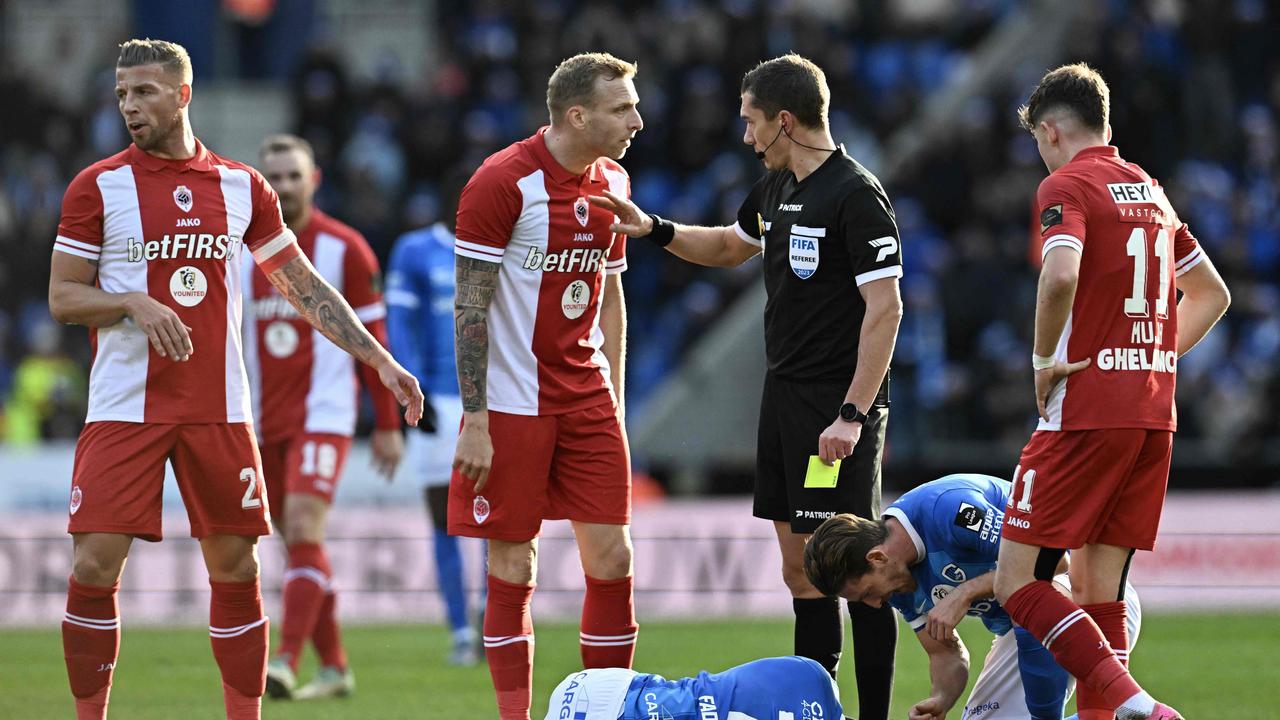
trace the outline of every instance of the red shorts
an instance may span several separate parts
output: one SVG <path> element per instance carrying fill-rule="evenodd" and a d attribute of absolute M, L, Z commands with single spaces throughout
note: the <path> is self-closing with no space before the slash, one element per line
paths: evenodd
<path fill-rule="evenodd" d="M 1036 431 L 1022 452 L 1005 517 L 1002 538 L 1039 547 L 1073 549 L 1088 544 L 1103 544 L 1145 550 L 1154 548 L 1168 480 L 1172 445 L 1172 431 L 1139 429 L 1102 429 L 1074 431 Z"/>
<path fill-rule="evenodd" d="M 590 523 L 624 525 L 630 522 L 630 461 L 628 444 L 612 402 L 562 415 L 526 416 L 489 411 L 490 433 L 495 451 L 488 480 L 478 496 L 474 491 L 474 482 L 453 471 L 448 502 L 448 534 L 518 542 L 526 541 L 538 536 L 543 519 L 566 519 Z"/>
<path fill-rule="evenodd" d="M 129 534 L 151 542 L 162 539 L 161 514 L 166 459 L 171 461 L 195 539 L 218 534 L 261 536 L 270 534 L 262 482 L 262 465 L 252 426 L 248 423 L 162 424 L 105 421 L 88 423 L 80 435 L 75 453 L 68 533 L 96 532 Z"/>
<path fill-rule="evenodd" d="M 262 464 L 268 497 L 273 514 L 278 520 L 282 517 L 285 494 L 306 494 L 320 497 L 327 503 L 332 503 L 338 480 L 341 476 L 351 444 L 351 437 L 337 434 L 304 432 L 286 439 L 269 443 L 264 442 L 261 447 Z"/>

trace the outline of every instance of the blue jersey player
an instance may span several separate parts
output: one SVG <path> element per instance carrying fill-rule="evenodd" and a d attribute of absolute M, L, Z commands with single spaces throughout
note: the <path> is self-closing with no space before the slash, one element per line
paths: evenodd
<path fill-rule="evenodd" d="M 454 237 L 443 222 L 402 235 L 393 248 L 386 277 L 387 328 L 392 352 L 396 359 L 419 379 L 429 406 L 419 428 L 430 432 L 409 434 L 408 443 L 409 465 L 423 483 L 426 502 L 434 526 L 433 545 L 437 574 L 452 631 L 453 647 L 449 660 L 452 664 L 467 665 L 479 663 L 475 631 L 469 624 L 459 540 L 446 533 L 448 487 L 451 475 L 454 446 L 462 415 L 454 353 Z"/>
<path fill-rule="evenodd" d="M 757 660 L 714 674 L 703 672 L 692 678 L 668 680 L 659 675 L 639 673 L 628 669 L 610 668 L 584 670 L 568 675 L 551 694 L 545 720 L 840 720 L 842 712 L 835 684 L 827 671 L 812 659 L 793 656 Z"/>
<path fill-rule="evenodd" d="M 965 615 L 977 616 L 996 637 L 962 715 L 962 720 L 1060 719 L 1073 686 L 1071 678 L 1035 638 L 1014 624 L 994 597 L 993 584 L 1004 512 L 1012 489 L 1009 482 L 986 475 L 956 474 L 929 482 L 903 495 L 885 511 L 878 521 L 842 514 L 823 522 L 805 549 L 805 569 L 811 581 L 822 592 L 875 606 L 890 604 L 908 621 L 930 658 L 931 696 L 914 705 L 908 716 L 913 720 L 941 719 L 956 704 L 968 681 L 968 654 L 954 628 Z M 1130 589 L 1130 637 L 1137 637 L 1140 614 L 1136 593 Z M 1061 590 L 1069 594 L 1065 557 L 1056 569 Z"/>

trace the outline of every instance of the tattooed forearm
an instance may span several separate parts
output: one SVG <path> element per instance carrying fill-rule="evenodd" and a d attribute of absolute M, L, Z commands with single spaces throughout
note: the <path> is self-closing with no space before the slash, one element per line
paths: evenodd
<path fill-rule="evenodd" d="M 361 361 L 370 364 L 379 357 L 379 347 L 341 295 L 319 275 L 309 261 L 300 255 L 272 273 L 269 278 L 282 295 L 305 317 L 310 324 L 338 346 Z"/>
<path fill-rule="evenodd" d="M 499 264 L 458 256 L 456 261 L 455 328 L 455 348 L 460 392 L 465 412 L 475 412 L 487 409 L 487 374 L 489 341 L 487 324 L 488 308 L 497 287 Z"/>

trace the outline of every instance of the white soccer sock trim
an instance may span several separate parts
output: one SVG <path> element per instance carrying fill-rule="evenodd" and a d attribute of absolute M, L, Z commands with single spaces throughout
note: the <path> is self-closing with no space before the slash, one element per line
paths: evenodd
<path fill-rule="evenodd" d="M 602 647 L 621 646 L 628 646 L 636 644 L 636 640 L 634 637 L 630 639 L 622 641 L 596 641 L 580 640 L 580 644 L 584 646 Z"/>
<path fill-rule="evenodd" d="M 307 566 L 287 569 L 282 577 L 285 585 L 294 580 L 303 579 L 310 580 L 326 591 L 330 589 L 330 578 L 320 570 Z"/>
<path fill-rule="evenodd" d="M 268 617 L 265 616 L 255 622 L 240 626 L 228 628 L 220 628 L 209 625 L 210 636 L 214 638 L 228 638 L 240 636 L 255 628 L 263 625 L 268 621 Z"/>
<path fill-rule="evenodd" d="M 1064 632 L 1071 626 L 1077 622 L 1088 617 L 1084 610 L 1078 609 L 1064 618 L 1052 629 L 1046 635 L 1042 643 L 1046 649 L 1050 649 L 1051 644 Z"/>
<path fill-rule="evenodd" d="M 530 635 L 507 636 L 484 636 L 484 645 L 488 648 L 492 648 L 504 646 L 520 642 L 534 643 L 534 637 L 531 633 Z"/>
<path fill-rule="evenodd" d="M 69 613 L 64 613 L 64 622 L 75 625 L 91 629 L 106 630 L 113 630 L 120 628 L 120 619 L 118 616 L 110 619 L 99 619 L 83 617 Z"/>
<path fill-rule="evenodd" d="M 586 640 L 599 641 L 634 640 L 637 636 L 639 631 L 633 631 L 629 633 L 617 635 L 596 635 L 580 632 L 580 639 L 586 641 Z"/>

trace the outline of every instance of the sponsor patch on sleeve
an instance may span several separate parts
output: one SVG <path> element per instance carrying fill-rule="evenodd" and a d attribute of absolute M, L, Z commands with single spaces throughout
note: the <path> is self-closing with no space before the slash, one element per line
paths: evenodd
<path fill-rule="evenodd" d="M 956 515 L 954 522 L 955 525 L 975 532 L 979 530 L 986 515 L 985 511 L 977 507 L 967 503 L 961 503 L 960 507 Z"/>
<path fill-rule="evenodd" d="M 1048 207 L 1043 210 L 1040 217 L 1041 233 L 1044 234 L 1050 228 L 1063 222 L 1063 204 L 1056 204 Z"/>

